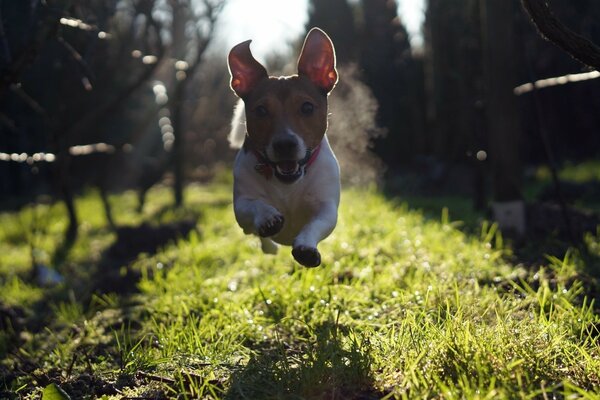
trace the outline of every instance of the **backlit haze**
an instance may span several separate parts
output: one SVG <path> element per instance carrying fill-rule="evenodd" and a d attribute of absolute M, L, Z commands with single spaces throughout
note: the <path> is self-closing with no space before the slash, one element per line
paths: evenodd
<path fill-rule="evenodd" d="M 222 13 L 220 26 L 215 50 L 227 52 L 233 45 L 252 38 L 252 52 L 259 61 L 264 61 L 269 54 L 286 53 L 289 49 L 289 43 L 304 34 L 307 17 L 308 0 L 229 0 Z M 411 41 L 414 46 L 420 46 L 422 42 L 421 25 L 424 13 L 424 0 L 399 0 L 398 13 L 405 24 L 411 37 Z"/>

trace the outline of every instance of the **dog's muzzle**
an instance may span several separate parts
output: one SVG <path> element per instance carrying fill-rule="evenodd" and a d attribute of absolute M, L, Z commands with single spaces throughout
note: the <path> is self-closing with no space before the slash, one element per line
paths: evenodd
<path fill-rule="evenodd" d="M 306 172 L 307 168 L 314 162 L 320 150 L 320 145 L 311 150 L 307 150 L 305 157 L 299 161 L 289 160 L 275 162 L 270 160 L 264 152 L 253 151 L 258 160 L 258 162 L 255 166 L 255 170 L 260 173 L 268 179 L 273 175 L 281 182 L 290 184 L 295 182 L 301 178 Z"/>

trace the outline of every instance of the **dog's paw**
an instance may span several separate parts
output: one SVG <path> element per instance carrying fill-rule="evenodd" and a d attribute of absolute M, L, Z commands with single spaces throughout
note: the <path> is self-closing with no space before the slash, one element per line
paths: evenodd
<path fill-rule="evenodd" d="M 319 252 L 317 248 L 300 245 L 293 248 L 292 250 L 292 254 L 295 260 L 303 266 L 311 268 L 319 266 L 321 263 L 321 257 Z"/>
<path fill-rule="evenodd" d="M 280 232 L 282 228 L 284 223 L 284 216 L 278 213 L 276 213 L 261 221 L 258 225 L 257 229 L 259 237 L 270 237 L 275 235 Z"/>

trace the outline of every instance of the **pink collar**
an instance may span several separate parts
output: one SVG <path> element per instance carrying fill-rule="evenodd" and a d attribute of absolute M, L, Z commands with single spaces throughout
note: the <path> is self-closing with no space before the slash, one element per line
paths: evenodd
<path fill-rule="evenodd" d="M 274 169 L 273 162 L 267 159 L 265 155 L 253 149 L 252 152 L 257 159 L 257 164 L 253 167 L 258 173 L 262 175 L 268 180 L 272 177 L 274 173 Z M 321 143 L 316 147 L 303 159 L 299 161 L 300 167 L 303 171 L 303 174 L 306 173 L 307 169 L 312 165 L 318 156 L 321 148 Z"/>

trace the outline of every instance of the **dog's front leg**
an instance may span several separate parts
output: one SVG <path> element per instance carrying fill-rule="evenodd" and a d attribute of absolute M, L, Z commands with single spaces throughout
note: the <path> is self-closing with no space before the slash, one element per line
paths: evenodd
<path fill-rule="evenodd" d="M 263 201 L 258 199 L 253 199 L 246 197 L 239 197 L 234 202 L 234 210 L 237 222 L 246 234 L 255 234 L 261 237 L 269 237 L 275 235 L 282 229 L 284 222 L 284 217 L 277 209 Z"/>
<path fill-rule="evenodd" d="M 302 229 L 298 235 L 294 240 L 292 252 L 293 256 L 297 262 L 306 267 L 316 267 L 320 265 L 321 261 L 321 257 L 316 245 L 331 233 L 335 228 L 337 221 L 337 204 L 332 201 L 323 203 L 314 216 Z"/>

